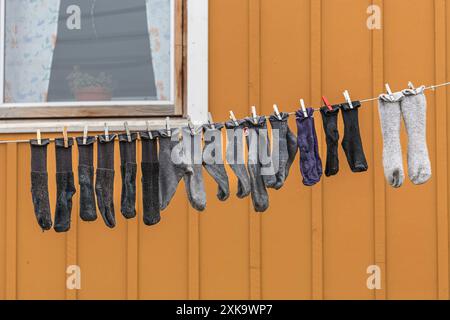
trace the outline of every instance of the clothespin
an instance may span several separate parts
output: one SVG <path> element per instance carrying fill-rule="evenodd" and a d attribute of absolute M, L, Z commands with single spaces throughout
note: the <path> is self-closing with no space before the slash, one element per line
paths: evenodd
<path fill-rule="evenodd" d="M 333 108 L 326 97 L 324 96 L 322 96 L 322 99 L 325 104 L 330 111 L 333 111 Z"/>
<path fill-rule="evenodd" d="M 146 126 L 148 134 L 150 139 L 153 139 L 153 136 L 151 132 L 149 123 L 150 122 L 146 121 Z"/>
<path fill-rule="evenodd" d="M 211 112 L 208 112 L 208 122 L 212 129 L 213 129 L 214 131 L 215 127 L 213 119 Z"/>
<path fill-rule="evenodd" d="M 230 118 L 234 123 L 237 127 L 239 124 L 235 116 L 233 111 L 228 112 L 230 113 Z"/>
<path fill-rule="evenodd" d="M 83 144 L 85 145 L 87 143 L 88 129 L 88 125 L 86 125 L 84 126 L 83 139 Z"/>
<path fill-rule="evenodd" d="M 173 136 L 172 135 L 172 132 L 170 126 L 170 117 L 166 117 L 166 129 L 169 137 Z"/>
<path fill-rule="evenodd" d="M 251 107 L 251 112 L 253 120 L 254 123 L 257 124 L 257 120 L 258 120 L 256 111 L 256 107 L 254 106 Z"/>
<path fill-rule="evenodd" d="M 104 128 L 105 138 L 108 143 L 110 139 L 109 134 L 109 129 L 107 123 L 104 124 Z"/>
<path fill-rule="evenodd" d="M 131 134 L 129 129 L 128 122 L 125 122 L 124 125 L 126 131 L 128 142 L 131 143 L 132 141 Z"/>
<path fill-rule="evenodd" d="M 354 108 L 352 102 L 352 101 L 349 94 L 348 90 L 345 90 L 343 94 L 346 100 L 349 105 L 350 109 L 353 109 Z"/>
<path fill-rule="evenodd" d="M 388 83 L 386 83 L 385 86 L 386 90 L 389 95 L 389 96 L 393 96 L 393 93 Z"/>
<path fill-rule="evenodd" d="M 188 126 L 190 130 L 191 134 L 191 135 L 195 135 L 195 127 L 191 120 L 191 117 L 189 116 L 187 116 Z"/>
<path fill-rule="evenodd" d="M 411 90 L 415 90 L 415 88 L 412 82 L 410 81 L 408 82 L 408 86 Z"/>
<path fill-rule="evenodd" d="M 42 145 L 41 132 L 40 128 L 39 130 L 38 128 L 36 134 L 38 145 Z"/>
<path fill-rule="evenodd" d="M 274 112 L 278 119 L 281 121 L 282 119 L 281 115 L 278 108 L 277 104 L 274 104 L 273 106 Z"/>
<path fill-rule="evenodd" d="M 303 99 L 300 99 L 300 102 L 301 108 L 303 112 L 305 119 L 306 117 L 307 119 L 308 115 L 305 103 Z"/>
<path fill-rule="evenodd" d="M 67 126 L 64 126 L 63 129 L 64 146 L 66 148 L 70 147 L 69 146 L 68 139 Z"/>

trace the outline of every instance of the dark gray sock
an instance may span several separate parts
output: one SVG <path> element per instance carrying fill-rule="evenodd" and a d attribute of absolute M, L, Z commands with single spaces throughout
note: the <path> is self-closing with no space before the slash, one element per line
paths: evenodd
<path fill-rule="evenodd" d="M 204 125 L 204 139 L 203 164 L 205 169 L 216 182 L 218 186 L 217 196 L 219 200 L 224 201 L 228 199 L 230 194 L 228 177 L 223 160 L 222 137 L 221 129 L 225 126 L 222 124 L 215 124 L 213 129 L 211 125 Z"/>
<path fill-rule="evenodd" d="M 97 198 L 97 205 L 104 221 L 107 227 L 114 228 L 116 224 L 115 218 L 114 199 L 114 177 L 115 173 L 114 168 L 114 140 L 116 139 L 116 135 L 110 135 L 108 141 L 104 135 L 98 136 L 98 155 L 96 177 L 96 183 L 95 187 Z"/>
<path fill-rule="evenodd" d="M 64 139 L 55 139 L 56 155 L 56 174 L 57 192 L 55 214 L 55 221 L 54 230 L 59 233 L 62 232 L 66 232 L 70 229 L 71 221 L 72 198 L 76 191 L 74 183 L 74 177 L 72 167 L 72 148 L 74 141 L 71 137 L 68 141 L 68 148 L 64 148 Z"/>
<path fill-rule="evenodd" d="M 127 219 L 133 219 L 136 215 L 136 211 L 135 207 L 136 201 L 136 174 L 137 170 L 136 157 L 136 147 L 137 133 L 131 133 L 131 142 L 128 141 L 128 134 L 119 134 L 121 169 L 122 186 L 121 195 L 121 211 L 123 216 Z"/>
<path fill-rule="evenodd" d="M 204 211 L 206 207 L 206 195 L 202 171 L 202 157 L 201 140 L 202 138 L 200 129 L 194 131 L 194 135 L 188 127 L 182 129 L 183 139 L 183 146 L 188 163 L 192 166 L 193 172 L 189 172 L 184 175 L 185 186 L 188 198 L 191 205 L 196 211 Z"/>
<path fill-rule="evenodd" d="M 321 113 L 323 122 L 323 126 L 326 137 L 327 149 L 327 156 L 325 173 L 327 177 L 335 175 L 339 172 L 339 159 L 338 154 L 339 140 L 338 123 L 337 123 L 340 105 L 334 105 L 331 110 L 326 106 L 321 108 Z"/>
<path fill-rule="evenodd" d="M 84 221 L 88 222 L 95 221 L 97 217 L 94 188 L 94 176 L 93 153 L 93 149 L 95 141 L 95 137 L 87 137 L 85 145 L 83 142 L 84 138 L 82 137 L 76 138 L 79 156 L 78 171 L 80 192 L 80 218 Z"/>
<path fill-rule="evenodd" d="M 281 121 L 276 115 L 272 115 L 269 120 L 271 124 L 272 130 L 278 130 L 279 142 L 279 150 L 278 155 L 272 155 L 273 163 L 277 162 L 274 157 L 278 156 L 278 171 L 276 174 L 276 184 L 272 187 L 277 190 L 282 188 L 289 174 L 290 168 L 295 159 L 298 149 L 297 138 L 295 134 L 291 131 L 288 125 L 289 113 L 280 113 Z"/>
<path fill-rule="evenodd" d="M 52 222 L 50 208 L 48 188 L 47 156 L 47 147 L 50 142 L 48 139 L 42 139 L 40 146 L 37 140 L 30 140 L 31 152 L 31 189 L 33 205 L 36 218 L 39 225 L 42 229 L 44 231 L 50 230 L 52 226 Z"/>
<path fill-rule="evenodd" d="M 266 117 L 258 117 L 257 121 L 255 124 L 251 118 L 247 118 L 246 125 L 248 129 L 248 134 L 246 138 L 248 150 L 248 163 L 247 163 L 250 180 L 252 201 L 256 212 L 265 212 L 269 206 L 269 199 L 264 180 L 261 170 L 262 170 L 262 166 L 259 153 L 261 147 L 265 152 L 266 148 L 266 145 L 260 141 L 259 133 L 259 129 L 263 129 L 266 128 Z"/>
<path fill-rule="evenodd" d="M 173 129 L 171 137 L 166 130 L 159 130 L 160 142 L 159 150 L 160 164 L 159 169 L 160 191 L 160 209 L 165 210 L 170 203 L 177 189 L 179 183 L 185 174 L 193 174 L 193 170 L 192 165 L 189 165 L 180 140 L 180 129 Z"/>
<path fill-rule="evenodd" d="M 243 148 L 243 130 L 245 126 L 245 120 L 238 120 L 237 124 L 232 121 L 226 122 L 225 125 L 227 129 L 227 146 L 226 155 L 227 161 L 236 176 L 238 180 L 238 188 L 237 197 L 242 199 L 246 197 L 250 194 L 251 190 L 250 183 L 250 178 L 247 169 L 245 165 Z"/>
<path fill-rule="evenodd" d="M 142 160 L 141 164 L 142 174 L 143 216 L 144 223 L 149 226 L 155 225 L 159 223 L 161 219 L 160 213 L 159 192 L 159 161 L 157 139 L 158 132 L 152 132 L 152 139 L 147 132 L 141 132 L 142 154 Z"/>

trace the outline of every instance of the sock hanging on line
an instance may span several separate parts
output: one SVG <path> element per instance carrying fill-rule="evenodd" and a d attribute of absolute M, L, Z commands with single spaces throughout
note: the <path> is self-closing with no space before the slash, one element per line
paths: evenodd
<path fill-rule="evenodd" d="M 115 174 L 114 167 L 114 152 L 116 135 L 111 134 L 107 140 L 105 135 L 98 136 L 98 154 L 95 189 L 96 191 L 98 208 L 107 227 L 114 228 L 116 224 L 115 218 L 114 197 L 114 178 Z"/>
<path fill-rule="evenodd" d="M 331 110 L 327 107 L 321 107 L 321 113 L 323 122 L 323 126 L 325 133 L 326 137 L 327 151 L 327 156 L 325 174 L 328 177 L 335 175 L 339 172 L 339 159 L 338 155 L 339 139 L 338 125 L 337 123 L 340 105 L 334 105 Z"/>
<path fill-rule="evenodd" d="M 353 108 L 354 109 L 350 108 L 349 104 L 347 103 L 342 104 L 341 107 L 343 115 L 345 131 L 344 136 L 342 143 L 343 148 L 345 152 L 349 165 L 352 171 L 356 173 L 368 171 L 368 166 L 364 152 L 360 133 L 358 113 L 358 109 L 361 105 L 360 101 L 352 102 Z"/>
<path fill-rule="evenodd" d="M 313 186 L 319 182 L 323 174 L 322 163 L 319 153 L 318 144 L 314 120 L 314 110 L 311 108 L 307 108 L 307 116 L 306 118 L 302 110 L 296 112 L 296 116 L 298 131 L 298 144 L 300 151 L 300 167 L 303 178 L 304 185 L 309 186 Z"/>
<path fill-rule="evenodd" d="M 278 133 L 278 154 L 272 153 L 272 163 L 278 170 L 275 176 L 276 178 L 276 182 L 273 188 L 277 190 L 282 188 L 289 174 L 290 167 L 295 159 L 298 149 L 297 137 L 295 135 L 290 129 L 288 125 L 289 113 L 280 113 L 281 120 L 275 115 L 270 116 L 269 120 L 271 124 L 273 135 L 277 129 Z"/>
<path fill-rule="evenodd" d="M 204 125 L 204 139 L 203 162 L 204 167 L 211 177 L 214 179 L 218 186 L 217 197 L 220 201 L 224 201 L 228 199 L 230 194 L 228 177 L 223 160 L 222 137 L 222 133 L 221 131 L 224 126 L 223 124 L 214 124 L 214 130 L 211 125 Z"/>
<path fill-rule="evenodd" d="M 404 174 L 402 152 L 400 139 L 401 117 L 400 101 L 405 97 L 399 92 L 392 95 L 384 94 L 379 96 L 378 107 L 383 138 L 383 164 L 385 176 L 387 181 L 392 187 L 397 188 L 402 187 L 404 180 Z"/>
<path fill-rule="evenodd" d="M 150 226 L 158 224 L 161 219 L 160 213 L 159 192 L 159 163 L 157 139 L 158 132 L 151 132 L 151 138 L 148 132 L 144 132 L 140 133 L 142 146 L 142 160 L 141 164 L 142 174 L 142 186 L 143 208 L 143 219 L 145 225 Z"/>
<path fill-rule="evenodd" d="M 121 213 L 127 220 L 136 217 L 136 174 L 137 170 L 136 157 L 136 147 L 137 133 L 131 133 L 129 142 L 127 134 L 119 134 L 119 140 L 121 169 L 122 186 L 121 195 Z"/>
<path fill-rule="evenodd" d="M 88 222 L 95 221 L 97 217 L 94 188 L 94 176 L 93 153 L 93 149 L 95 141 L 95 137 L 86 137 L 86 144 L 83 137 L 76 138 L 78 149 L 79 159 L 78 168 L 78 172 L 80 191 L 80 218 L 84 221 Z"/>
<path fill-rule="evenodd" d="M 52 222 L 50 208 L 48 188 L 47 156 L 47 147 L 50 142 L 48 139 L 42 139 L 40 145 L 37 140 L 30 140 L 31 152 L 31 189 L 33 205 L 36 218 L 39 225 L 42 229 L 44 231 L 50 230 L 52 226 Z"/>
<path fill-rule="evenodd" d="M 56 155 L 56 174 L 57 192 L 55 214 L 55 219 L 54 230 L 59 233 L 66 232 L 70 229 L 71 222 L 72 198 L 76 191 L 74 183 L 74 178 L 72 166 L 72 148 L 74 140 L 69 137 L 68 144 L 68 148 L 64 148 L 64 139 L 55 139 Z"/>
<path fill-rule="evenodd" d="M 425 86 L 423 86 L 417 89 L 408 89 L 403 91 L 405 97 L 401 102 L 401 110 L 404 120 L 408 136 L 408 171 L 409 177 L 414 184 L 418 185 L 426 183 L 431 178 L 432 174 L 431 166 L 426 138 L 426 122 L 427 102 L 424 93 Z"/>
<path fill-rule="evenodd" d="M 241 199 L 245 198 L 249 195 L 251 191 L 249 174 L 245 165 L 244 155 L 243 140 L 243 133 L 245 122 L 245 120 L 238 120 L 236 124 L 234 121 L 229 121 L 225 123 L 227 130 L 227 138 L 226 157 L 227 161 L 238 180 L 238 186 L 237 197 Z"/>

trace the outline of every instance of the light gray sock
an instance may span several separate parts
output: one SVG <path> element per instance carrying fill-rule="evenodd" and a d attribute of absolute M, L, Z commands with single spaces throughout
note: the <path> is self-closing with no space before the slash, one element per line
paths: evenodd
<path fill-rule="evenodd" d="M 225 126 L 222 124 L 215 124 L 213 129 L 211 125 L 204 125 L 204 141 L 203 160 L 203 164 L 206 170 L 216 182 L 218 186 L 217 197 L 220 201 L 224 201 L 228 199 L 230 194 L 228 177 L 223 160 L 222 141 L 221 129 Z"/>
<path fill-rule="evenodd" d="M 193 172 L 185 172 L 184 177 L 185 187 L 190 204 L 196 211 L 204 211 L 206 207 L 206 195 L 202 171 L 202 162 L 201 129 L 195 129 L 193 134 L 190 129 L 186 127 L 182 129 L 183 139 L 183 147 L 188 163 L 192 166 Z"/>
<path fill-rule="evenodd" d="M 159 131 L 160 140 L 159 160 L 160 164 L 159 177 L 160 191 L 159 195 L 160 201 L 160 207 L 162 211 L 167 208 L 177 189 L 179 183 L 185 174 L 193 174 L 193 168 L 188 163 L 179 139 L 180 137 L 180 130 L 174 129 L 171 136 L 170 136 L 166 130 Z"/>
<path fill-rule="evenodd" d="M 409 89 L 402 91 L 405 97 L 401 102 L 401 110 L 404 120 L 408 136 L 408 174 L 410 179 L 414 184 L 418 185 L 426 183 L 431 177 L 432 173 L 426 138 L 426 120 L 427 104 L 424 92 L 425 87 L 421 87 L 416 89 Z"/>
<path fill-rule="evenodd" d="M 397 188 L 402 186 L 404 179 L 404 173 L 400 138 L 401 116 L 400 101 L 404 98 L 403 93 L 399 92 L 391 95 L 384 94 L 380 96 L 378 101 L 379 103 L 378 107 L 383 137 L 383 163 L 385 175 L 388 182 L 392 187 Z"/>

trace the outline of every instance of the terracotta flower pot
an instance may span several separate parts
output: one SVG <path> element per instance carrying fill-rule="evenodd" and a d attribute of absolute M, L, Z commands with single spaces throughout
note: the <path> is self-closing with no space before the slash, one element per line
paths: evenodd
<path fill-rule="evenodd" d="M 105 88 L 96 86 L 92 86 L 90 87 L 80 88 L 74 91 L 74 94 L 77 101 L 109 101 L 112 99 L 112 95 L 111 91 Z"/>

